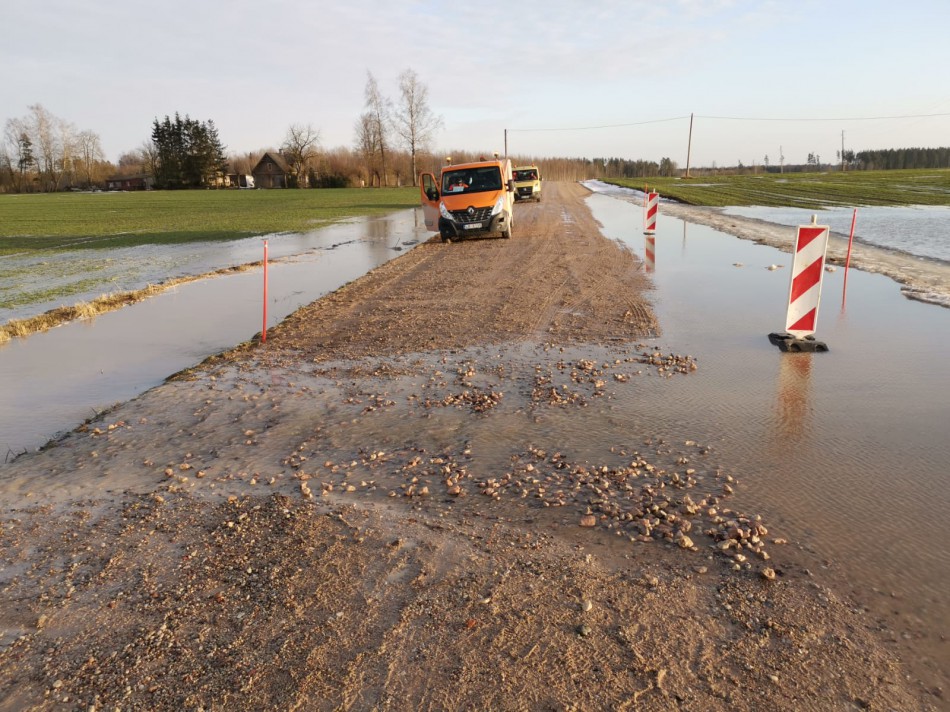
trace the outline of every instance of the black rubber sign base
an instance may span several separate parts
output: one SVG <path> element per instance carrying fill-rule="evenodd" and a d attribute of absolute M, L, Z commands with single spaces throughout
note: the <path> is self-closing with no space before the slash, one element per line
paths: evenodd
<path fill-rule="evenodd" d="M 769 340 L 772 344 L 778 346 L 782 352 L 825 352 L 829 351 L 828 346 L 823 342 L 815 340 L 814 336 L 807 336 L 803 338 L 799 338 L 787 333 L 773 333 L 768 334 Z"/>

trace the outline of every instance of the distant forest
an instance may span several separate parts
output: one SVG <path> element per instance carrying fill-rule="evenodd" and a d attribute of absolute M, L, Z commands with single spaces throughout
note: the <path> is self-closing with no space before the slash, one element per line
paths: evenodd
<path fill-rule="evenodd" d="M 747 165 L 740 162 L 736 165 L 693 166 L 690 170 L 690 175 L 740 175 L 762 173 L 801 173 L 846 170 L 950 169 L 950 147 L 937 148 L 909 148 L 874 150 L 857 152 L 845 151 L 843 164 L 840 152 L 834 161 L 821 161 L 820 156 L 810 153 L 805 163 L 786 163 L 780 166 L 769 162 L 768 157 L 760 164 Z M 530 161 L 547 166 L 546 176 L 555 179 L 574 179 L 572 175 L 583 174 L 591 178 L 632 178 L 675 177 L 685 175 L 685 169 L 669 158 L 663 158 L 659 163 L 640 159 L 632 160 L 615 158 L 571 159 L 534 158 Z"/>
<path fill-rule="evenodd" d="M 942 148 L 914 148 L 890 149 L 858 152 L 855 156 L 856 165 L 848 166 L 869 170 L 908 169 L 950 168 L 950 147 Z"/>

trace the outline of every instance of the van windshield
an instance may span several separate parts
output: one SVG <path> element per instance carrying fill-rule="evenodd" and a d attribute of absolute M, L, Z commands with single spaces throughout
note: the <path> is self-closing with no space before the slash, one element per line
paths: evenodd
<path fill-rule="evenodd" d="M 518 170 L 514 171 L 514 180 L 518 181 L 522 181 L 537 180 L 538 176 L 536 171 L 532 169 L 528 169 L 524 170 Z"/>
<path fill-rule="evenodd" d="M 462 169 L 444 172 L 442 176 L 442 194 L 448 194 L 469 193 L 476 192 L 497 191 L 502 189 L 502 182 L 500 170 L 497 166 L 487 166 L 467 169 Z"/>

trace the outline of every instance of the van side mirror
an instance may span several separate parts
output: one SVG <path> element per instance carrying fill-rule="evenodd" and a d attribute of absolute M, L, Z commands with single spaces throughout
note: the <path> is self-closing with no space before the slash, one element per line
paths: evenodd
<path fill-rule="evenodd" d="M 428 198 L 433 201 L 438 200 L 440 196 L 438 190 L 434 187 L 430 187 L 426 193 Z"/>
<path fill-rule="evenodd" d="M 507 186 L 507 191 L 510 192 L 514 192 L 515 190 L 515 184 L 513 179 L 508 181 Z"/>

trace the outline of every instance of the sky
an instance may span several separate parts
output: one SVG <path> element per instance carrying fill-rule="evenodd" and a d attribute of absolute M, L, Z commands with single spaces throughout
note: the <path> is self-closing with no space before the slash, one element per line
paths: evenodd
<path fill-rule="evenodd" d="M 950 0 L 585 0 L 438 0 L 165 0 L 157 4 L 133 0 L 0 0 L 0 122 L 26 116 L 34 103 L 81 129 L 96 132 L 110 161 L 148 141 L 153 120 L 179 113 L 201 121 L 213 120 L 229 154 L 280 147 L 291 124 L 318 129 L 322 148 L 353 147 L 369 74 L 387 98 L 399 100 L 398 74 L 411 68 L 427 88 L 430 108 L 444 120 L 431 145 L 435 153 L 500 151 L 520 156 L 672 160 L 681 167 L 804 163 L 810 152 L 831 163 L 840 149 L 851 150 L 950 146 Z"/>

